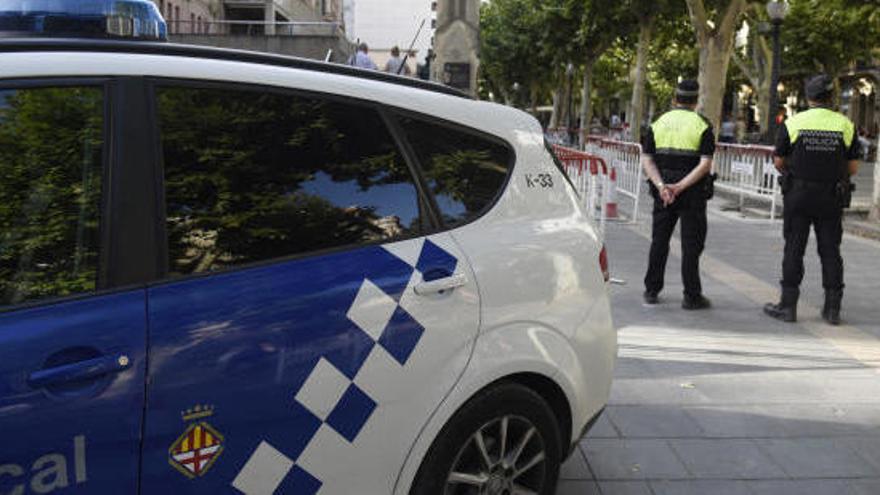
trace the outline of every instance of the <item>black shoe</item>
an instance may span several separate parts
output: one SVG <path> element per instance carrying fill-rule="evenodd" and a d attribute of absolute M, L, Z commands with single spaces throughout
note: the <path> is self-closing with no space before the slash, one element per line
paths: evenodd
<path fill-rule="evenodd" d="M 686 296 L 682 302 L 682 308 L 686 310 L 698 310 L 707 309 L 711 307 L 711 301 L 705 297 L 701 295 L 697 296 Z"/>
<path fill-rule="evenodd" d="M 767 303 L 763 309 L 764 313 L 771 317 L 781 321 L 792 323 L 797 321 L 796 306 L 785 306 L 781 303 L 777 304 L 771 303 Z"/>
<path fill-rule="evenodd" d="M 825 301 L 822 312 L 822 318 L 828 323 L 834 326 L 837 326 L 841 324 L 840 312 L 842 296 L 842 290 L 826 290 L 825 295 Z"/>
<path fill-rule="evenodd" d="M 645 291 L 643 295 L 643 299 L 645 304 L 650 305 L 655 305 L 659 303 L 658 293 L 649 291 Z"/>

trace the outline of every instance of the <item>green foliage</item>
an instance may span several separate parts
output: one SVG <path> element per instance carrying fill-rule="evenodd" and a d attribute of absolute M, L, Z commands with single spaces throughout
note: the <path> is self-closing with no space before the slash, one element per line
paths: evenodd
<path fill-rule="evenodd" d="M 316 99 L 292 97 L 269 93 L 180 88 L 167 88 L 158 92 L 164 154 L 170 257 L 174 271 L 183 274 L 379 239 L 387 234 L 380 226 L 381 215 L 369 206 L 360 206 L 349 196 L 339 199 L 340 191 L 350 191 L 352 185 L 365 192 L 380 187 L 411 183 L 411 174 L 375 112 Z M 419 229 L 419 218 L 414 218 L 411 225 L 401 225 L 400 230 Z M 410 210 L 416 205 L 414 189 L 411 198 Z M 331 197 L 347 203 L 334 204 Z"/>
<path fill-rule="evenodd" d="M 854 0 L 791 0 L 791 10 L 782 28 L 782 36 L 784 49 L 783 62 L 786 71 L 800 73 L 805 75 L 821 71 L 836 75 L 847 68 L 853 62 L 869 59 L 872 51 L 880 44 L 880 7 L 874 2 Z"/>
<path fill-rule="evenodd" d="M 97 277 L 103 134 L 103 98 L 100 89 L 82 88 L 56 88 L 0 92 L 0 305 L 55 296 L 62 296 L 95 290 Z"/>
<path fill-rule="evenodd" d="M 481 70 L 488 90 L 508 100 L 514 100 L 513 85 L 517 84 L 527 91 L 547 84 L 552 72 L 552 59 L 542 41 L 544 29 L 541 23 L 540 0 L 496 0 L 481 5 Z"/>
<path fill-rule="evenodd" d="M 661 111 L 670 107 L 679 77 L 696 79 L 698 71 L 699 59 L 699 51 L 693 40 L 693 29 L 684 11 L 678 10 L 662 16 L 658 19 L 654 37 L 650 50 L 648 68 L 648 85 L 651 93 L 659 105 Z"/>

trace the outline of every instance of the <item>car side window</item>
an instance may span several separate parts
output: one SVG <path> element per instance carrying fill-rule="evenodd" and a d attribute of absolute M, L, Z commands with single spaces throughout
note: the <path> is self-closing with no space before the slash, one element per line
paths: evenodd
<path fill-rule="evenodd" d="M 494 203 L 506 183 L 513 159 L 510 149 L 498 142 L 466 132 L 404 116 L 399 122 L 420 162 L 428 186 L 435 198 L 445 223 L 450 226 L 459 225 L 473 220 Z"/>
<path fill-rule="evenodd" d="M 103 89 L 95 87 L 47 87 L 43 88 L 0 89 L 0 308 L 24 302 L 91 292 L 97 289 L 104 137 L 104 114 Z"/>
<path fill-rule="evenodd" d="M 157 92 L 164 166 L 165 195 L 170 273 L 180 275 L 211 271 L 248 263 L 354 245 L 387 241 L 419 235 L 429 230 L 428 220 L 409 169 L 377 109 L 311 96 L 275 93 L 262 90 L 160 86 Z"/>

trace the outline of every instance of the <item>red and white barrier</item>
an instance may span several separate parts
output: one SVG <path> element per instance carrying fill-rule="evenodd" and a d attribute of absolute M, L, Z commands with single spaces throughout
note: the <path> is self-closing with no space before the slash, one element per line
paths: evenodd
<path fill-rule="evenodd" d="M 607 200 L 610 190 L 609 169 L 606 163 L 601 157 L 591 154 L 565 147 L 553 145 L 554 152 L 562 164 L 583 202 L 584 209 L 594 218 L 598 220 L 600 232 L 604 235 L 609 209 L 607 205 Z"/>
<path fill-rule="evenodd" d="M 587 152 L 600 156 L 610 165 L 612 171 L 608 178 L 614 182 L 614 186 L 609 191 L 609 195 L 614 195 L 611 209 L 616 215 L 608 214 L 609 218 L 618 218 L 616 197 L 618 193 L 632 200 L 633 205 L 631 222 L 635 224 L 638 220 L 638 216 L 643 184 L 643 172 L 640 161 L 641 155 L 641 146 L 634 143 L 618 141 L 596 136 L 589 136 L 587 140 Z"/>
<path fill-rule="evenodd" d="M 618 219 L 617 196 L 617 175 L 616 168 L 612 166 L 609 171 L 608 178 L 606 182 L 608 186 L 605 198 L 605 212 L 606 218 L 614 220 Z"/>

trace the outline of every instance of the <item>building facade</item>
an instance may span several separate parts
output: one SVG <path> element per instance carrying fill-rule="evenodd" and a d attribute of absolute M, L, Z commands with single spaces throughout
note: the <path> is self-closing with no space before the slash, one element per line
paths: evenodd
<path fill-rule="evenodd" d="M 285 23 L 295 23 L 322 22 L 342 24 L 343 16 L 342 0 L 153 0 L 162 13 L 168 24 L 170 34 L 225 34 L 249 29 L 254 32 L 254 27 L 263 23 L 263 34 L 285 34 L 276 32 Z"/>
<path fill-rule="evenodd" d="M 346 36 L 343 20 L 343 0 L 153 0 L 167 21 L 170 40 L 182 43 L 277 53 L 302 57 L 342 62 L 346 61 L 352 53 L 352 47 Z"/>

